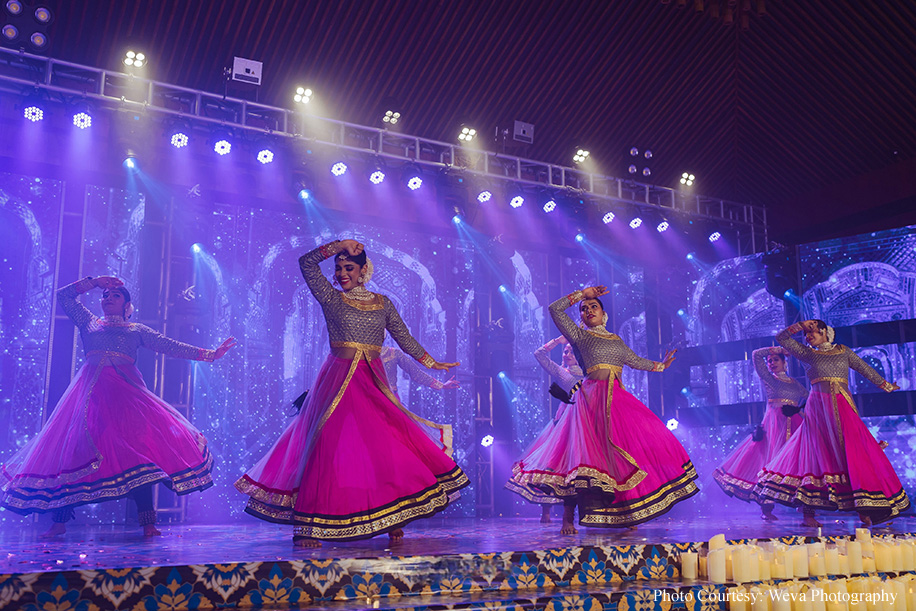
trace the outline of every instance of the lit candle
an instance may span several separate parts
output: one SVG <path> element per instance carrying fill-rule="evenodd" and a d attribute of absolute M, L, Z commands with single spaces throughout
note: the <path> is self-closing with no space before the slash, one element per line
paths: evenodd
<path fill-rule="evenodd" d="M 746 583 L 750 581 L 750 550 L 747 546 L 741 545 L 732 547 L 731 561 L 732 569 L 732 580 L 738 584 Z"/>
<path fill-rule="evenodd" d="M 768 603 L 769 597 L 767 592 L 760 588 L 756 587 L 751 589 L 753 596 L 753 601 L 751 607 L 752 611 L 768 611 Z"/>
<path fill-rule="evenodd" d="M 708 547 L 710 551 L 723 548 L 727 545 L 726 544 L 724 534 L 717 534 L 709 540 Z"/>
<path fill-rule="evenodd" d="M 838 574 L 841 575 L 850 576 L 851 574 L 849 563 L 849 558 L 845 555 L 839 555 L 838 558 L 839 571 Z"/>
<path fill-rule="evenodd" d="M 887 544 L 891 550 L 893 571 L 900 572 L 904 570 L 904 565 L 903 546 L 895 540 L 889 540 Z"/>
<path fill-rule="evenodd" d="M 885 542 L 881 540 L 873 540 L 874 551 L 874 555 L 877 571 L 882 572 L 892 571 L 894 569 L 893 564 L 893 553 L 889 545 Z"/>
<path fill-rule="evenodd" d="M 792 553 L 793 573 L 795 577 L 808 577 L 808 552 L 806 544 L 793 546 L 791 549 Z"/>
<path fill-rule="evenodd" d="M 681 576 L 685 579 L 697 579 L 698 559 L 698 554 L 695 552 L 684 552 L 680 554 L 681 566 Z"/>
<path fill-rule="evenodd" d="M 743 586 L 728 588 L 728 609 L 731 611 L 748 611 L 747 596 L 747 592 Z"/>
<path fill-rule="evenodd" d="M 748 549 L 749 553 L 748 558 L 749 565 L 748 570 L 748 577 L 751 582 L 756 582 L 761 580 L 760 573 L 760 558 L 762 555 L 762 549 L 756 546 L 749 546 Z"/>
<path fill-rule="evenodd" d="M 863 563 L 863 557 L 861 544 L 859 541 L 849 540 L 846 545 L 847 553 L 850 575 L 860 574 L 864 572 Z"/>
<path fill-rule="evenodd" d="M 817 543 L 807 544 L 808 551 L 809 573 L 811 576 L 820 577 L 826 575 L 825 559 L 822 551 L 821 544 Z"/>
<path fill-rule="evenodd" d="M 725 560 L 725 549 L 721 549 L 710 550 L 707 556 L 707 567 L 709 580 L 714 583 L 723 584 L 726 582 Z"/>
<path fill-rule="evenodd" d="M 787 589 L 778 589 L 775 594 L 773 600 L 773 611 L 791 611 L 791 598 Z"/>
<path fill-rule="evenodd" d="M 914 547 L 914 541 L 909 538 L 901 540 L 903 566 L 902 570 L 907 571 L 911 571 L 916 570 L 916 547 Z"/>
<path fill-rule="evenodd" d="M 761 550 L 758 557 L 758 579 L 762 581 L 768 581 L 773 578 L 771 568 L 772 568 L 771 559 L 773 554 L 769 552 L 765 552 Z"/>
<path fill-rule="evenodd" d="M 820 584 L 812 586 L 808 593 L 811 594 L 811 611 L 826 611 L 826 594 Z"/>
<path fill-rule="evenodd" d="M 862 561 L 863 565 L 863 572 L 868 574 L 877 572 L 876 563 L 875 558 L 871 557 L 863 557 Z"/>

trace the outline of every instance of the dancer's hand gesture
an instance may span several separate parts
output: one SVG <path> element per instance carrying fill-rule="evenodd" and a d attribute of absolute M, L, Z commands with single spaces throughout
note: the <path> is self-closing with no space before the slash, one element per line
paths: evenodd
<path fill-rule="evenodd" d="M 665 369 L 669 367 L 675 359 L 675 355 L 677 351 L 676 349 L 672 350 L 668 350 L 665 355 L 664 359 L 661 361 Z"/>
<path fill-rule="evenodd" d="M 817 323 L 813 320 L 807 320 L 799 323 L 801 327 L 803 332 L 807 333 L 808 332 L 815 332 L 818 328 Z"/>
<path fill-rule="evenodd" d="M 460 362 L 446 363 L 435 362 L 430 368 L 432 369 L 448 371 L 450 368 L 459 366 Z"/>
<path fill-rule="evenodd" d="M 123 286 L 124 282 L 118 278 L 110 276 L 101 276 L 93 279 L 93 283 L 97 288 L 101 288 L 105 290 L 111 289 Z"/>
<path fill-rule="evenodd" d="M 228 337 L 219 347 L 215 349 L 214 354 L 214 359 L 219 359 L 223 357 L 227 352 L 237 344 L 237 342 L 234 337 Z"/>
<path fill-rule="evenodd" d="M 602 285 L 597 286 L 589 287 L 582 289 L 582 293 L 585 299 L 594 299 L 606 294 L 609 292 L 606 286 Z"/>
<path fill-rule="evenodd" d="M 442 384 L 442 389 L 455 389 L 461 387 L 455 376 L 454 376 Z"/>
<path fill-rule="evenodd" d="M 363 252 L 364 248 L 364 245 L 356 240 L 352 239 L 346 239 L 339 242 L 340 249 L 341 251 L 346 250 L 350 256 L 355 256 Z"/>

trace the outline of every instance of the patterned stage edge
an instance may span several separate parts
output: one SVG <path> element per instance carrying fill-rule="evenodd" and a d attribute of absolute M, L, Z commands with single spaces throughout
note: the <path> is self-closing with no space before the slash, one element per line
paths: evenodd
<path fill-rule="evenodd" d="M 74 570 L 0 575 L 0 609 L 90 611 L 111 609 L 140 611 L 233 608 L 298 608 L 529 609 L 542 608 L 629 611 L 711 610 L 724 608 L 725 586 L 694 582 L 680 582 L 679 553 L 700 550 L 706 543 L 662 543 L 651 545 L 587 546 L 535 551 L 372 558 L 344 558 L 90 570 Z M 846 536 L 805 537 L 790 536 L 775 539 L 788 544 L 835 541 Z M 766 540 L 739 539 L 729 542 L 737 544 Z M 674 595 L 670 601 L 659 594 L 663 591 Z"/>

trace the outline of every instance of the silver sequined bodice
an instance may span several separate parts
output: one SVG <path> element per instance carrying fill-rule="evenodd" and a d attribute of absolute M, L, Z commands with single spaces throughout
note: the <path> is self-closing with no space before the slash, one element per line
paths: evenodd
<path fill-rule="evenodd" d="M 880 386 L 885 383 L 884 378 L 850 349 L 843 345 L 836 345 L 833 349 L 826 351 L 819 351 L 804 345 L 792 338 L 789 330 L 785 329 L 776 335 L 776 341 L 802 362 L 809 379 L 813 381 L 825 378 L 840 378 L 848 382 L 849 368 L 858 372 L 875 385 Z"/>
<path fill-rule="evenodd" d="M 772 348 L 762 348 L 752 352 L 752 361 L 768 401 L 776 401 L 798 405 L 807 397 L 808 392 L 803 385 L 796 380 L 786 375 L 782 376 L 777 376 L 770 372 L 766 364 L 766 358 L 769 354 L 776 353 Z"/>

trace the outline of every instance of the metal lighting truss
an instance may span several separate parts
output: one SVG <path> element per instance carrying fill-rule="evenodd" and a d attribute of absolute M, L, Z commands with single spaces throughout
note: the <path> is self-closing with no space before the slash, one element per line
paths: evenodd
<path fill-rule="evenodd" d="M 0 88 L 22 93 L 25 88 L 33 88 L 72 97 L 72 101 L 90 100 L 102 106 L 140 110 L 175 118 L 182 118 L 264 134 L 319 143 L 340 149 L 442 169 L 447 168 L 492 179 L 499 179 L 533 187 L 565 189 L 595 200 L 655 209 L 664 214 L 674 212 L 726 223 L 736 227 L 743 238 L 742 254 L 765 251 L 767 243 L 767 216 L 764 207 L 695 195 L 686 195 L 674 189 L 586 172 L 580 169 L 468 148 L 463 146 L 307 114 L 301 110 L 292 110 L 141 78 L 128 74 L 91 67 L 0 47 Z"/>

